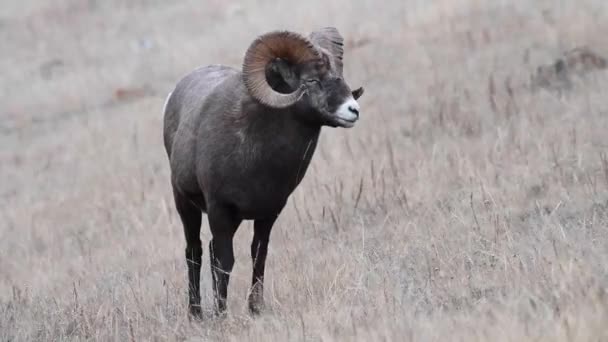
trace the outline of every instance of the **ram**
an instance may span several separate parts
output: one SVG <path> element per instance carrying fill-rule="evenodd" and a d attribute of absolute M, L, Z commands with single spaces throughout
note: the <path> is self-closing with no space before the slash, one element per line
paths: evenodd
<path fill-rule="evenodd" d="M 242 220 L 255 220 L 251 254 L 253 265 L 252 282 L 247 304 L 252 313 L 258 313 L 263 307 L 263 282 L 268 243 L 272 227 L 291 194 L 303 178 L 313 155 L 322 126 L 351 128 L 359 118 L 360 108 L 356 100 L 363 94 L 363 88 L 352 91 L 343 78 L 343 38 L 335 28 L 322 28 L 306 36 L 289 31 L 273 31 L 257 37 L 247 49 L 241 71 L 222 65 L 210 65 L 195 70 L 182 78 L 166 99 L 164 111 L 164 143 L 170 166 L 172 187 L 176 208 L 184 227 L 189 288 L 189 313 L 200 318 L 200 275 L 202 252 L 200 233 L 202 213 L 206 213 L 212 236 L 209 246 L 210 261 L 216 314 L 225 312 L 229 277 L 234 264 L 233 237 Z"/>

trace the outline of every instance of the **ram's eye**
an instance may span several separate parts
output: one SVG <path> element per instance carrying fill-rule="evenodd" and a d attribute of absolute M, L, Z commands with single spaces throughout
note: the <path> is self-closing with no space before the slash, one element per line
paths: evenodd
<path fill-rule="evenodd" d="M 308 79 L 306 82 L 306 83 L 311 84 L 320 84 L 320 81 L 316 79 Z"/>

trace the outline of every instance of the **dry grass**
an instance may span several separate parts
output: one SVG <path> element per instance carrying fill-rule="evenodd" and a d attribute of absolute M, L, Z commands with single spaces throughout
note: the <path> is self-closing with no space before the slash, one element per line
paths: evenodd
<path fill-rule="evenodd" d="M 608 73 L 600 70 L 575 79 L 572 87 L 562 91 L 529 88 L 529 76 L 538 65 L 550 63 L 564 51 L 584 44 L 607 56 L 608 7 L 603 0 L 573 1 L 388 1 L 381 6 L 371 1 L 307 1 L 297 5 L 267 1 L 236 4 L 214 0 L 203 6 L 200 2 L 54 0 L 53 4 L 31 0 L 4 3 L 0 21 L 0 109 L 0 340 L 185 340 L 432 341 L 600 341 L 608 338 Z M 348 40 L 345 71 L 352 86 L 365 85 L 362 121 L 352 130 L 325 129 L 309 173 L 290 201 L 273 232 L 268 261 L 266 297 L 271 309 L 255 320 L 247 315 L 245 298 L 249 283 L 251 223 L 243 224 L 235 239 L 237 260 L 230 285 L 229 318 L 189 322 L 186 315 L 186 276 L 182 232 L 170 195 L 168 167 L 161 141 L 161 110 L 165 95 L 180 76 L 201 64 L 222 62 L 238 67 L 247 44 L 260 32 L 280 27 L 306 32 L 327 24 L 338 26 Z M 205 308 L 211 308 L 210 278 L 205 264 L 202 285 Z M 209 231 L 205 222 L 202 239 L 209 241 Z"/>

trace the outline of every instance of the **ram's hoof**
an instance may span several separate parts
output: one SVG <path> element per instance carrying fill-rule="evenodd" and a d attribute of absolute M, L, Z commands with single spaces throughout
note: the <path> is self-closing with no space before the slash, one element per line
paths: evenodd
<path fill-rule="evenodd" d="M 189 318 L 200 321 L 201 319 L 202 321 L 203 317 L 202 310 L 200 305 L 190 305 L 189 308 Z"/>

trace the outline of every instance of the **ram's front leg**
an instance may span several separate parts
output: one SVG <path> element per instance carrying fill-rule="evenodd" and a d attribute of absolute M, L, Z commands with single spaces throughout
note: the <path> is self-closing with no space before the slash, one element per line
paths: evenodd
<path fill-rule="evenodd" d="M 253 264 L 252 282 L 250 292 L 248 299 L 249 309 L 252 314 L 257 314 L 263 309 L 264 303 L 263 288 L 265 265 L 269 240 L 270 233 L 276 218 L 276 217 L 268 219 L 260 220 L 255 220 L 254 225 L 254 235 L 251 247 L 251 256 Z"/>

